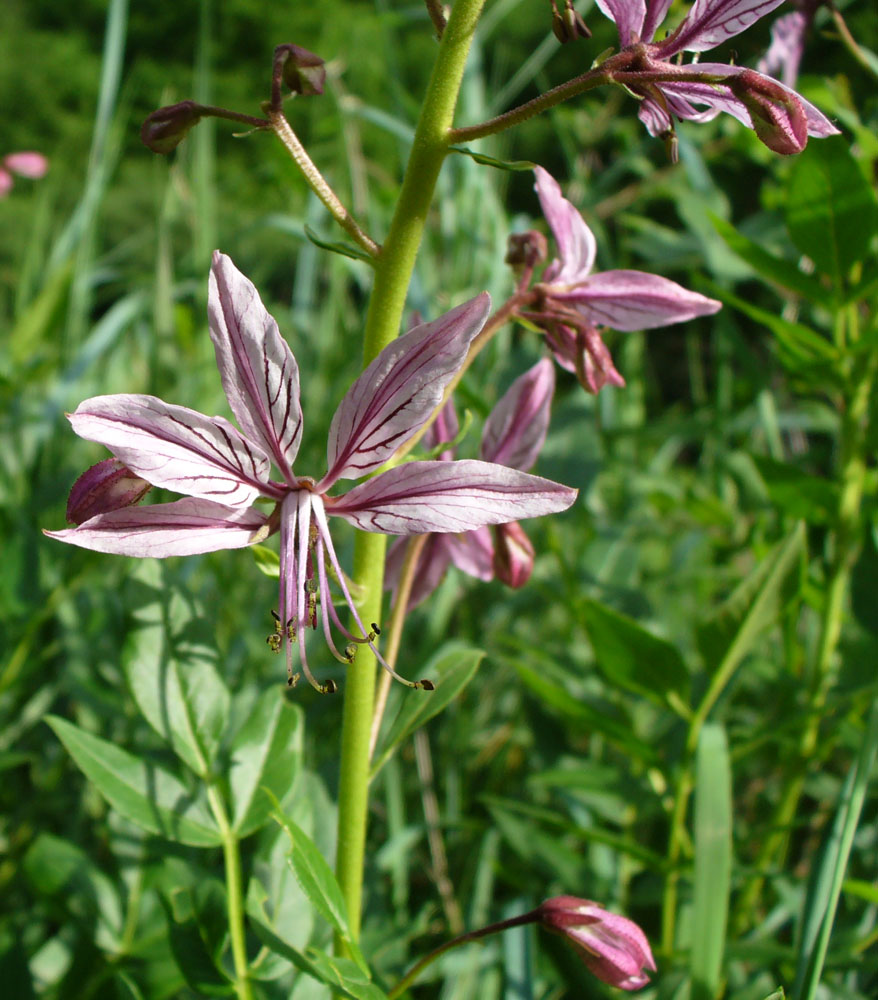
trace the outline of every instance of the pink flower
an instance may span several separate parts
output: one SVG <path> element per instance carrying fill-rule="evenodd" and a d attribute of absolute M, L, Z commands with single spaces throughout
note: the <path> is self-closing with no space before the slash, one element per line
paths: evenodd
<path fill-rule="evenodd" d="M 656 967 L 647 938 L 637 924 L 627 918 L 610 912 L 594 902 L 570 896 L 560 896 L 546 901 L 537 910 L 542 926 L 565 937 L 575 946 L 590 971 L 599 979 L 623 990 L 636 990 L 648 984 L 649 978 L 644 970 L 655 971 Z"/>
<path fill-rule="evenodd" d="M 0 198 L 5 197 L 14 185 L 13 174 L 30 179 L 40 179 L 46 174 L 49 165 L 47 158 L 38 152 L 28 151 L 22 151 L 9 154 L 4 158 L 0 167 Z"/>
<path fill-rule="evenodd" d="M 559 255 L 545 270 L 539 283 L 534 286 L 540 299 L 534 311 L 523 315 L 541 326 L 558 363 L 567 370 L 575 372 L 586 390 L 596 393 L 606 384 L 624 386 L 624 380 L 617 370 L 600 334 L 601 326 L 627 331 L 659 327 L 714 313 L 721 307 L 721 303 L 689 290 L 666 278 L 635 270 L 615 270 L 593 273 L 597 241 L 576 208 L 562 196 L 558 183 L 542 167 L 535 167 L 536 190 L 546 219 L 554 235 Z"/>
<path fill-rule="evenodd" d="M 487 581 L 496 576 L 509 586 L 521 587 L 529 580 L 535 551 L 517 520 L 495 526 L 495 539 L 486 527 L 457 534 L 450 533 L 430 534 L 419 559 L 408 608 L 416 606 L 436 589 L 451 564 L 471 576 Z M 481 445 L 481 459 L 526 472 L 534 465 L 547 433 L 554 385 L 554 371 L 550 361 L 544 358 L 516 380 L 490 413 L 485 423 Z M 425 447 L 432 448 L 453 441 L 458 432 L 458 421 L 453 403 L 450 399 L 424 436 Z M 386 586 L 391 589 L 397 585 L 405 556 L 406 540 L 398 539 L 388 554 Z M 454 449 L 450 448 L 440 453 L 440 462 L 454 462 Z"/>
<path fill-rule="evenodd" d="M 85 400 L 69 418 L 76 434 L 105 445 L 128 472 L 147 483 L 185 495 L 183 499 L 149 506 L 106 509 L 73 528 L 45 534 L 96 551 L 139 557 L 185 555 L 250 545 L 277 531 L 280 537 L 279 623 L 268 644 L 286 651 L 289 679 L 293 682 L 291 646 L 297 641 L 303 670 L 314 687 L 334 691 L 335 685 L 318 686 L 306 660 L 305 629 L 321 624 L 329 650 L 342 662 L 350 662 L 359 643 L 368 643 L 373 650 L 377 627 L 366 630 L 354 605 L 329 533 L 328 516 L 340 516 L 364 530 L 393 534 L 458 532 L 567 509 L 575 499 L 576 491 L 544 479 L 484 461 L 410 462 L 376 475 L 339 496 L 328 492 L 341 479 L 357 479 L 375 472 L 429 419 L 491 308 L 486 293 L 403 335 L 383 350 L 348 390 L 332 419 L 327 450 L 328 472 L 318 481 L 292 472 L 303 429 L 297 362 L 252 284 L 225 255 L 215 254 L 210 278 L 209 325 L 226 397 L 243 433 L 222 417 L 211 417 L 148 395 L 110 395 Z M 361 634 L 354 636 L 340 621 L 330 593 L 327 559 Z M 333 625 L 350 644 L 340 653 L 333 639 Z M 268 516 L 254 503 L 259 497 L 275 503 Z M 272 463 L 281 478 L 271 478 Z"/>
<path fill-rule="evenodd" d="M 825 137 L 839 132 L 820 111 L 788 87 L 760 73 L 724 63 L 680 63 L 671 60 L 685 51 L 704 52 L 726 41 L 778 6 L 783 0 L 696 0 L 681 24 L 664 39 L 655 43 L 654 37 L 673 0 L 596 0 L 598 6 L 618 27 L 621 45 L 637 50 L 642 55 L 632 74 L 623 74 L 625 86 L 642 99 L 638 116 L 652 135 L 672 139 L 675 119 L 706 121 L 725 111 L 755 131 L 761 140 L 776 152 L 787 154 L 799 152 L 806 145 L 808 136 Z M 663 79 L 652 83 L 650 76 L 659 76 Z M 702 105 L 707 110 L 697 110 L 693 105 Z"/>

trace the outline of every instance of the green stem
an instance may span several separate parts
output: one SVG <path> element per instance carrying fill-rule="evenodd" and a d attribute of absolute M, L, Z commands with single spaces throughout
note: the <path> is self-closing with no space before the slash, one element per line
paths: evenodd
<path fill-rule="evenodd" d="M 235 976 L 235 988 L 239 1000 L 254 1000 L 249 975 L 249 966 L 247 958 L 243 911 L 243 882 L 238 839 L 229 822 L 225 804 L 216 786 L 211 784 L 207 790 L 208 800 L 221 835 L 225 865 L 228 921 Z"/>
<path fill-rule="evenodd" d="M 438 55 L 425 96 L 397 206 L 386 241 L 375 261 L 375 275 L 364 335 L 364 365 L 368 365 L 398 334 L 410 280 L 441 165 L 447 152 L 454 111 L 471 42 L 485 0 L 456 0 L 439 45 Z M 337 875 L 346 904 L 351 932 L 358 936 L 361 918 L 363 869 L 367 819 L 369 772 L 369 738 L 373 712 L 376 666 L 374 656 L 364 647 L 347 672 L 342 730 L 339 791 Z M 364 621 L 380 620 L 386 539 L 382 534 L 356 533 L 353 574 L 367 595 L 360 609 Z"/>
<path fill-rule="evenodd" d="M 783 857 L 804 786 L 808 766 L 814 757 L 818 746 L 820 724 L 832 682 L 832 664 L 841 634 L 845 604 L 851 573 L 859 551 L 862 532 L 861 503 L 866 477 L 865 455 L 869 401 L 878 366 L 878 353 L 873 353 L 853 378 L 850 394 L 842 419 L 839 500 L 817 650 L 809 680 L 806 722 L 800 738 L 795 771 L 786 784 L 753 867 L 756 873 L 742 891 L 736 909 L 734 925 L 739 931 L 747 926 L 763 888 L 766 872 L 772 862 Z M 856 314 L 849 318 L 851 340 L 858 340 Z"/>

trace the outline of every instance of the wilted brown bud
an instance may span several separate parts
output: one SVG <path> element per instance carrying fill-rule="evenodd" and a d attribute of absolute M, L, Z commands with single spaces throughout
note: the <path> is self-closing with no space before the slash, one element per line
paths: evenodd
<path fill-rule="evenodd" d="M 326 73 L 324 60 L 303 47 L 288 43 L 276 47 L 274 56 L 275 74 L 280 70 L 283 81 L 292 93 L 304 96 L 323 95 Z"/>
<path fill-rule="evenodd" d="M 203 117 L 202 107 L 189 99 L 173 105 L 163 107 L 151 113 L 144 122 L 141 128 L 141 141 L 154 152 L 166 155 L 180 144 L 187 134 Z"/>
<path fill-rule="evenodd" d="M 494 532 L 495 540 L 493 566 L 496 577 L 509 587 L 516 589 L 523 587 L 528 581 L 533 569 L 535 553 L 532 543 L 518 522 L 510 522 L 495 526 Z"/>
<path fill-rule="evenodd" d="M 748 110 L 756 136 L 772 151 L 786 155 L 798 154 L 806 147 L 808 136 L 808 122 L 803 106 L 797 95 L 774 80 L 750 69 L 745 69 L 728 80 L 728 85 L 733 94 L 740 99 Z"/>
<path fill-rule="evenodd" d="M 563 44 L 581 38 L 591 38 L 591 33 L 583 18 L 573 7 L 573 0 L 565 0 L 564 11 L 559 11 L 554 0 L 552 0 L 553 16 L 552 30 L 559 42 Z"/>
<path fill-rule="evenodd" d="M 547 238 L 537 230 L 531 230 L 524 233 L 509 235 L 505 262 L 517 270 L 525 266 L 534 267 L 545 261 L 548 251 Z"/>
<path fill-rule="evenodd" d="M 109 458 L 91 467 L 76 480 L 69 495 L 66 511 L 67 522 L 79 525 L 95 516 L 136 504 L 151 489 L 151 484 L 140 478 L 115 458 Z"/>

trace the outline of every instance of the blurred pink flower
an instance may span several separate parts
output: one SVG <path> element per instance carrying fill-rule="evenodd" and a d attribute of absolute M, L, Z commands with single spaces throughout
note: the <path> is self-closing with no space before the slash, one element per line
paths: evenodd
<path fill-rule="evenodd" d="M 13 174 L 30 179 L 38 179 L 43 177 L 48 170 L 49 164 L 47 158 L 38 152 L 30 151 L 21 151 L 9 154 L 3 158 L 0 168 L 0 198 L 5 197 L 14 185 Z"/>
<path fill-rule="evenodd" d="M 666 278 L 635 270 L 593 272 L 597 241 L 577 209 L 562 196 L 558 183 L 542 167 L 535 167 L 536 189 L 545 216 L 555 238 L 559 256 L 547 266 L 540 281 L 533 287 L 539 297 L 534 308 L 522 314 L 543 329 L 550 347 L 559 364 L 576 375 L 587 390 L 595 394 L 606 384 L 624 386 L 624 381 L 600 335 L 600 327 L 631 331 L 665 326 L 719 311 L 721 303 L 689 290 Z"/>
<path fill-rule="evenodd" d="M 639 926 L 628 918 L 609 912 L 595 902 L 570 896 L 559 896 L 546 901 L 537 909 L 542 926 L 567 938 L 574 946 L 591 972 L 599 979 L 623 990 L 636 990 L 648 984 L 649 978 L 645 971 L 655 971 L 656 967 L 647 938 Z"/>

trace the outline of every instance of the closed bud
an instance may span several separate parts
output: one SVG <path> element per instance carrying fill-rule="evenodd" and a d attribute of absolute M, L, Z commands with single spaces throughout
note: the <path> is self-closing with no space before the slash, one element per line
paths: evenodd
<path fill-rule="evenodd" d="M 648 984 L 649 978 L 643 970 L 655 971 L 656 967 L 648 941 L 639 926 L 629 919 L 607 911 L 595 902 L 570 896 L 561 896 L 545 901 L 536 912 L 543 927 L 563 936 L 576 948 L 587 967 L 596 977 L 609 984 L 625 990 L 636 990 Z"/>
<path fill-rule="evenodd" d="M 166 155 L 173 151 L 183 140 L 189 132 L 203 117 L 203 109 L 193 101 L 187 100 L 173 105 L 163 107 L 151 113 L 144 122 L 141 128 L 141 141 L 153 152 Z"/>
<path fill-rule="evenodd" d="M 493 563 L 494 573 L 499 580 L 508 586 L 515 589 L 521 588 L 528 582 L 533 569 L 535 553 L 532 543 L 518 521 L 495 526 L 494 531 L 495 541 Z"/>
<path fill-rule="evenodd" d="M 275 73 L 280 65 L 283 81 L 292 93 L 304 96 L 323 95 L 326 73 L 324 60 L 303 47 L 288 43 L 275 47 Z"/>
<path fill-rule="evenodd" d="M 728 81 L 731 91 L 747 107 L 756 136 L 770 149 L 780 154 L 791 155 L 801 152 L 806 147 L 808 136 L 808 123 L 804 108 L 797 95 L 773 79 L 749 69 L 744 69 Z"/>
<path fill-rule="evenodd" d="M 547 238 L 542 234 L 534 229 L 524 233 L 509 235 L 505 262 L 517 270 L 526 267 L 534 267 L 546 260 L 548 249 Z"/>
<path fill-rule="evenodd" d="M 552 30 L 559 42 L 563 44 L 581 38 L 591 38 L 591 33 L 583 18 L 573 7 L 573 0 L 565 0 L 565 5 L 563 11 L 559 11 L 554 0 L 552 0 L 553 14 Z"/>
<path fill-rule="evenodd" d="M 151 489 L 151 484 L 140 478 L 114 457 L 100 462 L 90 468 L 77 479 L 72 488 L 67 502 L 66 517 L 69 522 L 79 525 L 95 516 L 136 504 Z"/>
<path fill-rule="evenodd" d="M 48 172 L 49 163 L 46 157 L 39 153 L 32 151 L 22 151 L 9 154 L 3 159 L 3 167 L 19 176 L 31 179 L 40 179 Z"/>

